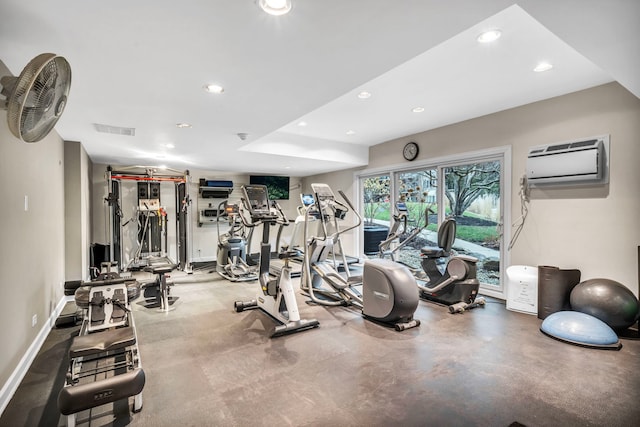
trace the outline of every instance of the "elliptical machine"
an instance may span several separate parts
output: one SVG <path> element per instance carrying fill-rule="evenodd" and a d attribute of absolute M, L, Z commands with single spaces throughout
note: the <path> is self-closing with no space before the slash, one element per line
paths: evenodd
<path fill-rule="evenodd" d="M 477 258 L 471 256 L 461 255 L 451 256 L 451 250 L 456 234 L 456 220 L 448 217 L 438 228 L 437 239 L 437 246 L 422 247 L 420 251 L 422 269 L 428 278 L 428 282 L 423 279 L 421 272 L 414 272 L 418 278 L 417 282 L 421 298 L 451 306 L 458 303 L 470 305 L 466 308 L 471 308 L 477 295 L 479 287 L 479 282 L 477 278 Z M 404 202 L 396 202 L 396 213 L 393 217 L 394 223 L 387 239 L 380 244 L 380 257 L 388 255 L 394 260 L 397 251 L 419 235 L 428 226 L 428 210 L 425 211 L 425 226 L 414 229 L 402 243 L 393 250 L 389 250 L 390 243 L 402 234 L 407 231 L 408 210 Z M 438 266 L 438 262 L 449 257 L 443 273 Z M 402 233 L 399 230 L 398 223 L 403 225 Z M 483 305 L 484 299 L 478 303 Z"/>
<path fill-rule="evenodd" d="M 314 207 L 319 213 L 319 218 L 322 223 L 322 236 L 309 236 L 305 221 L 305 238 L 304 267 L 301 282 L 301 288 L 315 304 L 327 306 L 350 306 L 357 307 L 366 319 L 393 327 L 398 331 L 420 326 L 420 321 L 412 317 L 417 308 L 419 300 L 415 279 L 404 265 L 388 260 L 378 259 L 364 261 L 363 276 L 351 276 L 343 251 L 340 251 L 346 276 L 340 274 L 336 261 L 329 258 L 329 254 L 333 253 L 334 245 L 340 241 L 340 235 L 360 226 L 362 218 L 341 190 L 339 194 L 345 203 L 337 201 L 330 187 L 325 184 L 311 184 L 315 197 Z M 338 219 L 342 219 L 351 210 L 357 217 L 356 224 L 341 229 L 338 224 Z M 332 233 L 328 231 L 327 222 L 333 223 Z"/>
<path fill-rule="evenodd" d="M 294 289 L 291 280 L 291 268 L 288 261 L 292 256 L 297 255 L 298 251 L 288 251 L 287 248 L 280 251 L 278 257 L 284 261 L 284 265 L 276 279 L 271 279 L 269 274 L 270 266 L 271 246 L 269 240 L 269 230 L 272 225 L 279 225 L 288 223 L 286 216 L 278 204 L 273 200 L 273 211 L 268 196 L 267 187 L 263 185 L 243 185 L 242 190 L 244 196 L 242 200 L 244 206 L 248 211 L 251 219 L 250 223 L 240 212 L 240 217 L 247 228 L 254 228 L 262 224 L 263 230 L 259 264 L 259 282 L 261 290 L 253 301 L 235 301 L 234 306 L 236 312 L 241 312 L 247 309 L 259 308 L 278 323 L 270 337 L 274 337 L 318 327 L 320 323 L 314 319 L 307 320 L 300 317 Z"/>
<path fill-rule="evenodd" d="M 218 237 L 218 247 L 216 261 L 216 272 L 225 279 L 235 282 L 256 280 L 258 277 L 257 268 L 247 265 L 246 258 L 246 237 L 244 232 L 245 228 L 240 217 L 239 206 L 236 204 L 228 204 L 228 201 L 222 201 L 218 207 L 218 214 L 216 222 Z M 220 234 L 220 220 L 222 216 L 228 219 L 229 229 L 226 233 Z"/>

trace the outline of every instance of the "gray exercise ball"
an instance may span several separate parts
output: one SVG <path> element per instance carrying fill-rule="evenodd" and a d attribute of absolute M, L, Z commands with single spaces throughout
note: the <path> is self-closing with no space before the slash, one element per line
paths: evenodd
<path fill-rule="evenodd" d="M 628 328 L 636 322 L 640 313 L 640 306 L 638 300 L 630 289 L 619 283 L 610 279 L 598 278 L 584 281 L 575 286 L 570 295 L 570 303 L 572 310 L 588 314 L 597 318 L 604 322 L 615 330 L 622 330 Z"/>

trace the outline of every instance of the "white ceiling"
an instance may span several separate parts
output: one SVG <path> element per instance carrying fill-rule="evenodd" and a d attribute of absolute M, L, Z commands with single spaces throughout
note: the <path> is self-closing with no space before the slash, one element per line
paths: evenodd
<path fill-rule="evenodd" d="M 166 165 L 176 168 L 302 176 L 364 165 L 368 162 L 368 146 L 404 136 L 616 80 L 640 98 L 640 1 L 634 0 L 484 0 L 294 0 L 292 13 L 276 18 L 258 9 L 255 0 L 149 0 L 96 2 L 84 0 L 0 0 L 0 59 L 16 76 L 31 58 L 44 51 L 64 55 L 72 66 L 73 78 L 68 105 L 55 130 L 66 140 L 81 141 L 94 162 L 124 165 Z M 95 123 L 136 129 L 134 137 L 96 132 Z M 489 46 L 475 42 L 482 30 L 498 27 L 503 37 Z M 220 96 L 204 92 L 203 85 L 217 82 L 226 88 Z M 533 73 L 532 68 L 541 60 L 555 64 L 551 72 Z M 363 89 L 373 94 L 364 101 L 356 96 Z M 193 128 L 177 129 L 178 122 L 189 122 Z M 410 111 L 416 105 L 426 108 L 422 114 Z M 237 133 L 248 133 L 245 141 Z"/>

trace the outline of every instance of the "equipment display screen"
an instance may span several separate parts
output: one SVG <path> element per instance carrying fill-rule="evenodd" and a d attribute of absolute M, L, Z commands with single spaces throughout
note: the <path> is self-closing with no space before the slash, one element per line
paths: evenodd
<path fill-rule="evenodd" d="M 270 214 L 268 191 L 266 186 L 262 185 L 247 185 L 242 187 L 245 193 L 247 201 L 249 205 L 250 212 L 252 215 L 259 214 Z"/>
<path fill-rule="evenodd" d="M 301 200 L 302 202 L 305 207 L 309 206 L 315 203 L 315 200 L 313 195 L 311 194 L 301 194 Z"/>

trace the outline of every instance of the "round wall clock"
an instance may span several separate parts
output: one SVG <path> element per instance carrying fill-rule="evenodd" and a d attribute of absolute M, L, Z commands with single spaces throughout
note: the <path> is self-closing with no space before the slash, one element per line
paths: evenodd
<path fill-rule="evenodd" d="M 409 142 L 404 146 L 403 151 L 403 156 L 406 160 L 411 161 L 417 158 L 419 151 L 419 146 L 414 142 Z"/>

